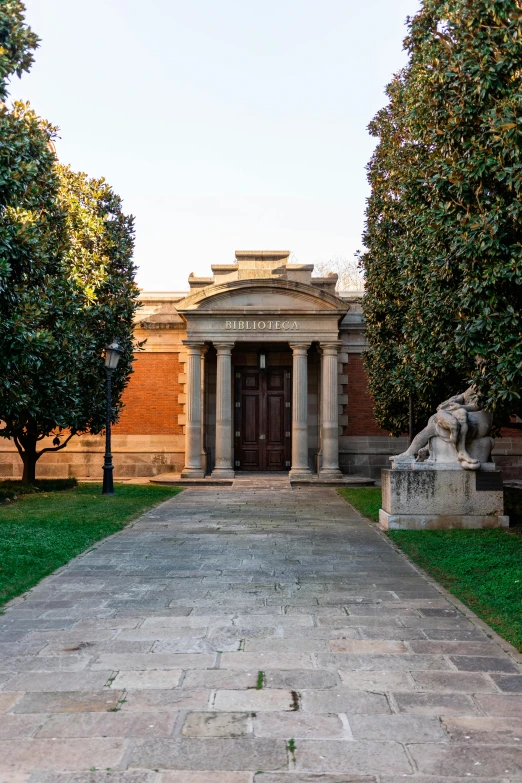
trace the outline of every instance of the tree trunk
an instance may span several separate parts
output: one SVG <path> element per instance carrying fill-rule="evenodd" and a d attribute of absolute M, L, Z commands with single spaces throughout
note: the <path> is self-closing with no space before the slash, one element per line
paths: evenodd
<path fill-rule="evenodd" d="M 35 483 L 35 475 L 37 458 L 36 445 L 36 439 L 33 441 L 26 441 L 24 445 L 24 449 L 22 453 L 23 468 L 22 483 L 27 485 Z"/>

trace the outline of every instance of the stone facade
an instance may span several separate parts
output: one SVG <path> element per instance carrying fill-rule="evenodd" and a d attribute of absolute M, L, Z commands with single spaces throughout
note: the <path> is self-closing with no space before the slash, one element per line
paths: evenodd
<path fill-rule="evenodd" d="M 137 356 L 132 377 L 124 395 L 125 409 L 113 432 L 113 450 L 116 478 L 149 477 L 168 472 L 197 477 L 208 475 L 226 477 L 241 469 L 237 464 L 234 379 L 238 368 L 258 368 L 263 354 L 267 369 L 281 367 L 291 374 L 291 424 L 285 435 L 291 439 L 291 474 L 298 476 L 317 474 L 334 477 L 341 473 L 379 478 L 381 469 L 389 466 L 388 457 L 406 449 L 406 439 L 391 438 L 375 424 L 362 358 L 366 343 L 359 292 L 336 292 L 337 277 L 314 278 L 312 265 L 290 264 L 288 251 L 237 251 L 235 264 L 212 265 L 212 278 L 189 277 L 189 292 L 142 293 L 135 329 L 136 340 L 147 342 Z M 45 454 L 37 464 L 37 476 L 101 478 L 104 445 L 103 436 L 84 436 L 73 439 L 64 451 Z M 508 438 L 497 441 L 496 460 L 508 478 L 520 478 L 522 467 L 522 440 L 515 429 Z M 21 463 L 13 443 L 0 441 L 0 477 L 20 477 Z"/>

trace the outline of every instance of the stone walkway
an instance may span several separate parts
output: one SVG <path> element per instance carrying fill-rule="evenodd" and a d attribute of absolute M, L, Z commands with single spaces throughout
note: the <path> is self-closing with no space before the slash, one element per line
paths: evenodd
<path fill-rule="evenodd" d="M 401 783 L 406 779 L 431 783 L 522 782 L 522 677 L 519 666 L 475 624 L 458 611 L 331 488 L 289 490 L 283 483 L 280 488 L 190 489 L 142 517 L 136 524 L 96 547 L 42 583 L 0 617 L 0 783 L 254 783 Z"/>

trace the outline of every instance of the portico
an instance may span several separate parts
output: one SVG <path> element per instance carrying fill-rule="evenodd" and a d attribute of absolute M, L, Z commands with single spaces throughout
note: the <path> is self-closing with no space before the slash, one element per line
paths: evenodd
<path fill-rule="evenodd" d="M 336 278 L 311 278 L 312 266 L 289 265 L 287 251 L 245 252 L 236 254 L 237 265 L 213 266 L 214 279 L 190 277 L 191 293 L 176 306 L 186 325 L 186 387 L 185 460 L 182 478 L 201 478 L 210 473 L 213 478 L 232 479 L 236 472 L 247 469 L 288 470 L 293 479 L 310 477 L 316 471 L 321 477 L 342 478 L 339 466 L 339 326 L 350 306 L 334 294 Z M 309 364 L 313 366 L 313 381 L 309 375 Z"/>

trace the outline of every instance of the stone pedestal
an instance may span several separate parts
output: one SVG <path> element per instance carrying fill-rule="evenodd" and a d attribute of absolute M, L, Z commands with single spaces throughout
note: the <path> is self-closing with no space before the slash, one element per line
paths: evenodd
<path fill-rule="evenodd" d="M 385 530 L 401 529 L 422 530 L 508 527 L 509 519 L 503 512 L 503 488 L 501 471 L 493 470 L 486 471 L 396 468 L 382 471 L 382 508 L 379 514 L 379 526 Z"/>

